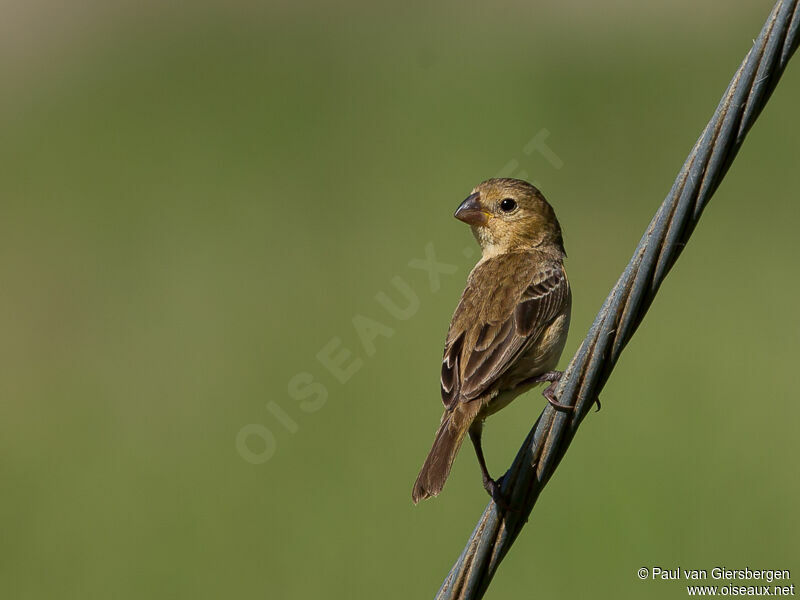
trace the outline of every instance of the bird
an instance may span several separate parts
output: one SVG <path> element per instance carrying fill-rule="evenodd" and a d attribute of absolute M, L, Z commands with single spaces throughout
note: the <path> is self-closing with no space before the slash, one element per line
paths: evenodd
<path fill-rule="evenodd" d="M 465 436 L 469 433 L 481 471 L 483 487 L 499 505 L 503 500 L 499 482 L 489 475 L 480 439 L 485 419 L 505 407 L 515 398 L 541 383 L 551 383 L 542 393 L 549 403 L 559 410 L 572 410 L 556 401 L 555 390 L 562 373 L 555 370 L 567 339 L 571 309 L 571 291 L 564 265 L 565 253 L 561 228 L 552 207 L 536 187 L 520 179 L 494 178 L 480 183 L 457 208 L 454 217 L 469 225 L 483 253 L 470 273 L 447 332 L 441 370 L 440 386 L 444 411 L 430 451 L 413 486 L 412 497 L 414 504 L 439 494 L 443 488 Z"/>

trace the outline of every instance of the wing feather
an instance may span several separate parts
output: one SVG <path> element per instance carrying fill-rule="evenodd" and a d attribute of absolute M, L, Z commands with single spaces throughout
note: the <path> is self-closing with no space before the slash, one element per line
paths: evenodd
<path fill-rule="evenodd" d="M 442 401 L 450 409 L 459 401 L 468 401 L 478 398 L 492 386 L 541 335 L 548 325 L 562 313 L 570 295 L 569 286 L 562 264 L 558 261 L 543 261 L 540 254 L 501 256 L 478 265 L 472 274 L 453 318 L 444 353 L 441 380 Z"/>

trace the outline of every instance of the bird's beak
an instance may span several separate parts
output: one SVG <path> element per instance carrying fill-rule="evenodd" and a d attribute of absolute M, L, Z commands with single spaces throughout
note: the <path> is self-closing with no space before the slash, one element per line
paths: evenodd
<path fill-rule="evenodd" d="M 480 197 L 478 193 L 473 193 L 464 200 L 459 206 L 453 215 L 458 219 L 470 225 L 477 226 L 482 226 L 487 224 L 489 215 L 482 207 L 479 201 Z"/>

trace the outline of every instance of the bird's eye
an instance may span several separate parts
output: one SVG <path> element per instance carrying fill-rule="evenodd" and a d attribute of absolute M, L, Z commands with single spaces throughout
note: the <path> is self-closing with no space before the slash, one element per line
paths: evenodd
<path fill-rule="evenodd" d="M 516 201 L 511 198 L 506 198 L 501 201 L 500 206 L 501 210 L 505 212 L 510 212 L 514 210 L 517 206 Z"/>

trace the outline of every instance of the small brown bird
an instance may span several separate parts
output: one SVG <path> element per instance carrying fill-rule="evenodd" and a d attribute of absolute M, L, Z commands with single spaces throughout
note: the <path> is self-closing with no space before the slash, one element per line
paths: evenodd
<path fill-rule="evenodd" d="M 412 493 L 414 503 L 440 493 L 465 435 L 468 431 L 481 469 L 485 489 L 496 500 L 500 500 L 498 483 L 488 473 L 481 445 L 481 434 L 485 418 L 508 405 L 514 398 L 542 382 L 551 382 L 543 394 L 551 404 L 563 409 L 554 399 L 555 386 L 562 373 L 555 370 L 566 340 L 570 320 L 571 294 L 563 263 L 565 257 L 561 229 L 551 206 L 534 186 L 517 179 L 491 179 L 479 184 L 457 209 L 454 216 L 470 226 L 482 249 L 482 257 L 473 269 L 452 319 L 446 340 L 441 375 L 441 394 L 445 409 L 431 449 L 416 480 Z"/>

